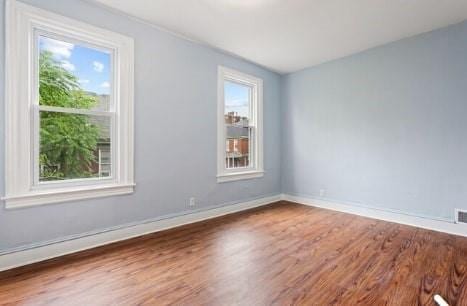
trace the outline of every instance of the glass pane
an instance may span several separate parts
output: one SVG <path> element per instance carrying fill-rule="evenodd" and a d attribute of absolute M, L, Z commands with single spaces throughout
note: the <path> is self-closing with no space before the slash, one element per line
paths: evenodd
<path fill-rule="evenodd" d="M 111 175 L 111 145 L 110 141 L 111 119 L 105 116 L 93 116 L 54 112 L 40 111 L 40 150 L 39 154 L 40 178 L 40 182 L 73 179 L 103 177 L 107 177 Z"/>
<path fill-rule="evenodd" d="M 241 84 L 229 81 L 224 81 L 224 91 L 225 113 L 224 113 L 226 128 L 226 154 L 225 167 L 229 169 L 249 167 L 250 163 L 250 147 L 251 131 L 249 126 L 249 122 L 251 105 L 251 87 Z"/>
<path fill-rule="evenodd" d="M 111 76 L 111 58 L 110 53 L 76 44 L 43 36 L 38 36 L 39 64 L 39 104 L 49 106 L 73 108 L 98 110 L 105 111 L 109 109 L 110 100 Z"/>

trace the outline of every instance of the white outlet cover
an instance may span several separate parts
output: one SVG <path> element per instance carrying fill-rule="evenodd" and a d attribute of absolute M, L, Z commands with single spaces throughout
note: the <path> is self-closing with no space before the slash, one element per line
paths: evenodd
<path fill-rule="evenodd" d="M 196 204 L 195 198 L 193 197 L 192 196 L 189 200 L 189 206 L 195 206 Z"/>

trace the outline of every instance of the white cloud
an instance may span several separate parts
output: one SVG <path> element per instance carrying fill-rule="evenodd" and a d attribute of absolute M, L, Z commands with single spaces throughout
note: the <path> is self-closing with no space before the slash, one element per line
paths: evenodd
<path fill-rule="evenodd" d="M 105 88 L 109 88 L 110 87 L 110 83 L 108 82 L 103 82 L 100 86 L 100 87 Z"/>
<path fill-rule="evenodd" d="M 61 62 L 61 66 L 66 69 L 70 71 L 74 71 L 75 69 L 75 65 L 70 62 L 67 60 L 62 60 Z"/>
<path fill-rule="evenodd" d="M 79 83 L 84 84 L 86 84 L 90 83 L 90 80 L 85 79 L 81 79 L 80 78 Z"/>
<path fill-rule="evenodd" d="M 238 107 L 242 106 L 247 107 L 249 106 L 249 101 L 245 99 L 234 99 L 228 100 L 227 98 L 226 103 L 226 105 L 234 107 Z"/>
<path fill-rule="evenodd" d="M 93 61 L 93 67 L 95 71 L 99 72 L 99 73 L 103 71 L 104 67 L 104 64 L 101 63 L 97 61 Z"/>
<path fill-rule="evenodd" d="M 55 58 L 60 59 L 64 58 L 68 58 L 72 55 L 72 51 L 74 47 L 74 44 L 49 38 L 45 37 L 41 37 L 40 42 L 41 46 L 41 50 L 44 50 L 49 51 L 53 54 Z"/>

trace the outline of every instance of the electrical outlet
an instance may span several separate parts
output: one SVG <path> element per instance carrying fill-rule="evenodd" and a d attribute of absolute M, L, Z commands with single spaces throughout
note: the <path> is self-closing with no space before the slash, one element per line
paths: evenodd
<path fill-rule="evenodd" d="M 194 197 L 191 197 L 189 200 L 189 206 L 192 207 L 196 206 L 196 201 Z"/>
<path fill-rule="evenodd" d="M 326 190 L 324 189 L 320 189 L 319 195 L 321 196 L 319 197 L 324 197 L 326 193 Z"/>

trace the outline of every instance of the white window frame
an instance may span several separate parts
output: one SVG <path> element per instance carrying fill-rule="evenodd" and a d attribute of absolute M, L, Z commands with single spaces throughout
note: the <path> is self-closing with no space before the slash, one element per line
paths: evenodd
<path fill-rule="evenodd" d="M 133 131 L 134 75 L 134 43 L 132 38 L 93 26 L 13 0 L 6 0 L 6 59 L 5 108 L 5 194 L 4 198 L 6 208 L 13 208 L 132 193 L 134 189 Z M 39 109 L 49 111 L 64 111 L 60 108 L 38 105 L 37 62 L 38 53 L 37 46 L 37 36 L 42 33 L 52 38 L 61 38 L 97 49 L 101 48 L 111 54 L 112 67 L 111 72 L 111 95 L 113 102 L 108 112 L 85 110 L 65 109 L 70 112 L 111 117 L 112 174 L 110 178 L 75 179 L 43 183 L 38 180 L 39 120 Z"/>
<path fill-rule="evenodd" d="M 263 83 L 262 79 L 256 77 L 227 67 L 218 66 L 218 81 L 217 130 L 217 179 L 218 183 L 240 180 L 258 178 L 264 176 L 263 157 Z M 251 117 L 248 124 L 255 130 L 250 142 L 250 166 L 242 168 L 226 168 L 225 164 L 226 156 L 226 127 L 224 114 L 225 113 L 224 81 L 230 81 L 251 87 L 251 107 L 250 105 Z"/>

